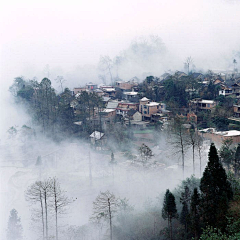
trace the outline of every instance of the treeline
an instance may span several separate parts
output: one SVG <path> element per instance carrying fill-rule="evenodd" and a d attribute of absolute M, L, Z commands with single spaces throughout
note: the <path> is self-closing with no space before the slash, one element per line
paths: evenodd
<path fill-rule="evenodd" d="M 174 73 L 176 74 L 170 76 L 164 80 L 160 80 L 158 77 L 150 76 L 146 77 L 146 79 L 138 86 L 140 94 L 154 101 L 162 101 L 166 102 L 169 107 L 172 111 L 177 112 L 181 108 L 188 108 L 188 101 L 195 98 L 201 98 L 206 99 L 217 100 L 219 95 L 220 85 L 214 85 L 213 81 L 214 81 L 213 77 L 207 75 L 208 79 L 210 79 L 208 85 L 201 83 L 201 80 L 196 79 L 190 74 L 187 76 L 178 76 L 178 72 Z"/>
<path fill-rule="evenodd" d="M 236 189 L 236 182 L 232 178 L 230 182 L 220 161 L 214 144 L 211 144 L 209 154 L 209 161 L 206 167 L 198 187 L 194 187 L 186 185 L 181 193 L 180 202 L 182 206 L 180 213 L 178 213 L 174 196 L 168 189 L 165 195 L 162 213 L 163 218 L 168 220 L 168 225 L 166 233 L 168 239 L 212 239 L 212 231 L 217 233 L 219 237 L 215 239 L 224 239 L 219 236 L 225 236 L 225 239 L 239 239 L 239 228 L 233 231 L 232 226 L 236 224 L 239 221 L 232 215 L 230 207 L 238 202 L 239 194 L 239 184 Z M 176 219 L 174 231 L 172 227 L 173 223 L 172 224 L 173 219 Z M 180 224 L 177 229 L 178 224 Z"/>
<path fill-rule="evenodd" d="M 52 87 L 51 82 L 48 78 L 44 78 L 40 83 L 35 80 L 25 80 L 18 76 L 10 88 L 11 93 L 16 97 L 17 101 L 23 103 L 32 119 L 32 121 L 36 126 L 40 127 L 40 131 L 45 135 L 55 140 L 60 140 L 64 137 L 75 137 L 80 135 L 85 136 L 92 132 L 93 126 L 88 122 L 90 116 L 94 115 L 94 111 L 99 111 L 102 106 L 102 99 L 95 93 L 89 93 L 84 92 L 77 98 L 73 97 L 72 93 L 67 87 L 61 94 L 57 94 L 54 88 Z M 82 125 L 78 126 L 73 123 L 76 121 L 82 121 Z"/>
<path fill-rule="evenodd" d="M 14 79 L 13 85 L 9 89 L 15 98 L 16 100 L 16 104 L 21 104 L 26 108 L 28 113 L 32 120 L 33 126 L 32 131 L 35 131 L 36 136 L 39 131 L 47 137 L 55 141 L 60 141 L 66 139 L 77 138 L 89 140 L 89 135 L 96 131 L 104 132 L 107 137 L 107 144 L 112 148 L 116 147 L 123 149 L 129 148 L 129 144 L 132 134 L 127 129 L 122 118 L 117 116 L 113 121 L 110 121 L 104 117 L 103 109 L 104 105 L 103 99 L 96 94 L 98 93 L 84 91 L 77 95 L 73 96 L 73 93 L 67 88 L 61 93 L 57 94 L 55 90 L 52 86 L 51 82 L 48 78 L 44 78 L 41 82 L 34 80 L 25 80 L 22 76 Z M 12 137 L 17 128 L 11 127 L 8 132 Z M 120 124 L 116 124 L 117 121 Z"/>
<path fill-rule="evenodd" d="M 172 111 L 175 114 L 186 114 L 191 110 L 189 106 L 189 101 L 196 98 L 200 98 L 208 100 L 213 100 L 217 101 L 218 105 L 211 111 L 200 111 L 196 112 L 198 121 L 198 125 L 200 128 L 215 127 L 217 130 L 222 131 L 229 130 L 229 122 L 228 117 L 233 116 L 233 111 L 232 106 L 237 103 L 237 99 L 230 97 L 226 97 L 222 95 L 219 95 L 220 85 L 214 83 L 214 78 L 210 71 L 205 76 L 209 81 L 208 85 L 201 82 L 202 80 L 195 79 L 191 73 L 187 76 L 183 76 L 179 77 L 177 73 L 161 81 L 158 77 L 148 76 L 143 82 L 139 84 L 138 88 L 140 96 L 144 97 L 145 96 L 150 99 L 154 101 L 162 101 L 166 103 L 168 109 Z"/>

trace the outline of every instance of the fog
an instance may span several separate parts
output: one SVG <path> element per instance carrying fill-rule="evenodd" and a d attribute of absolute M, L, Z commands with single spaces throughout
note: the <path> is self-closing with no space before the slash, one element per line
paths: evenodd
<path fill-rule="evenodd" d="M 30 208 L 24 197 L 24 192 L 29 185 L 40 179 L 56 176 L 67 191 L 67 195 L 74 200 L 69 208 L 67 216 L 61 220 L 61 225 L 82 225 L 87 223 L 92 212 L 92 204 L 99 192 L 109 190 L 122 198 L 126 197 L 137 209 L 142 207 L 143 203 L 149 198 L 155 199 L 168 188 L 173 189 L 182 179 L 181 171 L 173 172 L 167 172 L 161 168 L 145 172 L 141 167 L 132 168 L 130 163 L 123 156 L 116 154 L 117 165 L 114 170 L 109 166 L 110 156 L 104 156 L 99 153 L 92 152 L 87 144 L 78 140 L 65 141 L 58 145 L 38 134 L 31 142 L 25 142 L 19 137 L 10 140 L 7 131 L 12 125 L 20 128 L 25 124 L 31 127 L 32 123 L 24 108 L 16 105 L 8 90 L 15 77 L 24 76 L 27 80 L 36 77 L 39 81 L 48 74 L 55 89 L 60 88 L 54 79 L 58 76 L 62 76 L 66 79 L 65 86 L 70 88 L 82 86 L 90 81 L 100 83 L 99 74 L 99 60 L 101 56 L 108 56 L 114 60 L 116 56 L 126 58 L 118 70 L 119 77 L 126 81 L 135 76 L 142 80 L 147 73 L 159 76 L 166 71 L 183 70 L 184 63 L 188 55 L 192 57 L 197 70 L 204 71 L 211 69 L 232 69 L 233 58 L 238 59 L 240 37 L 239 33 L 240 25 L 240 1 L 207 0 L 185 0 L 181 1 L 173 0 L 150 1 L 140 0 L 122 1 L 108 0 L 98 1 L 90 0 L 77 2 L 72 1 L 64 2 L 40 1 L 36 3 L 25 1 L 6 1 L 0 4 L 1 40 L 1 78 L 0 107 L 1 105 L 0 144 L 1 157 L 0 168 L 1 184 L 0 193 L 1 239 L 6 239 L 6 228 L 10 210 L 16 207 L 22 222 L 25 239 L 33 239 L 34 233 L 31 228 L 31 213 Z M 136 53 L 131 49 L 134 43 L 144 43 L 152 47 L 151 36 L 156 36 L 161 42 L 161 51 L 148 55 Z M 52 165 L 43 164 L 43 170 L 36 167 L 37 156 L 42 156 L 43 160 L 48 158 L 50 153 Z M 170 154 L 164 157 L 159 154 L 158 162 L 170 160 L 173 165 L 179 161 Z M 92 186 L 89 177 L 89 158 L 92 166 Z M 192 175 L 190 159 L 186 177 Z M 160 140 L 159 145 L 165 144 L 165 140 Z M 29 144 L 26 151 L 23 144 Z M 49 72 L 45 71 L 48 64 Z M 27 160 L 28 164 L 24 165 Z"/>
<path fill-rule="evenodd" d="M 213 0 L 195 1 L 184 0 L 180 1 L 153 1 L 115 1 L 105 0 L 100 2 L 91 0 L 86 2 L 81 1 L 77 4 L 71 1 L 67 4 L 51 2 L 31 3 L 24 1 L 20 3 L 16 1 L 12 3 L 1 3 L 1 59 L 2 75 L 5 81 L 11 82 L 14 77 L 21 75 L 31 78 L 35 76 L 42 79 L 44 68 L 48 63 L 54 74 L 63 75 L 72 74 L 77 67 L 89 65 L 97 66 L 100 55 L 108 55 L 113 58 L 129 47 L 132 41 L 141 36 L 157 35 L 161 38 L 169 54 L 168 65 L 161 69 L 155 69 L 156 74 L 163 73 L 169 69 L 176 70 L 183 67 L 183 63 L 188 56 L 192 56 L 195 65 L 200 69 L 225 69 L 231 67 L 234 52 L 239 51 L 239 38 L 238 30 L 240 26 L 239 11 L 240 3 L 236 1 Z M 97 79 L 97 72 L 94 77 L 92 73 L 83 78 L 77 72 L 74 81 L 80 79 L 87 81 Z M 139 75 L 139 68 L 128 75 L 131 76 Z"/>

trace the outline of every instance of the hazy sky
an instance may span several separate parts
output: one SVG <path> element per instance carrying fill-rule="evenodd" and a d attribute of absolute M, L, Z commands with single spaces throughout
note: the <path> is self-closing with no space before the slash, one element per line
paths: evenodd
<path fill-rule="evenodd" d="M 49 64 L 52 68 L 60 67 L 69 72 L 78 65 L 92 64 L 97 65 L 100 55 L 108 55 L 112 57 L 128 47 L 133 39 L 139 36 L 157 35 L 162 38 L 168 50 L 180 60 L 179 66 L 183 65 L 182 61 L 188 56 L 192 56 L 196 65 L 200 68 L 220 68 L 227 67 L 226 63 L 233 50 L 239 50 L 240 33 L 240 1 L 206 0 L 121 0 L 52 1 L 26 1 L 5 1 L 0 5 L 1 31 L 1 66 L 2 72 L 1 83 L 6 82 L 10 83 L 14 77 L 21 75 L 36 76 L 38 72 L 43 70 L 45 65 Z M 230 57 L 230 65 L 232 60 Z"/>

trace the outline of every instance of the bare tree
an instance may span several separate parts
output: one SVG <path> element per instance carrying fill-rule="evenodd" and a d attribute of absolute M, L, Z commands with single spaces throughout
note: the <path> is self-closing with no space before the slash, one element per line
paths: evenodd
<path fill-rule="evenodd" d="M 195 150 L 197 146 L 198 137 L 194 127 L 192 124 L 191 127 L 188 132 L 188 136 L 187 141 L 186 139 L 188 145 L 191 146 L 192 150 L 193 167 L 193 174 L 195 174 Z"/>
<path fill-rule="evenodd" d="M 99 74 L 98 77 L 106 86 L 106 76 L 105 75 Z"/>
<path fill-rule="evenodd" d="M 234 72 L 237 72 L 237 67 L 236 69 L 237 62 L 235 58 L 233 61 L 234 68 Z"/>
<path fill-rule="evenodd" d="M 118 80 L 119 76 L 119 67 L 122 61 L 122 58 L 120 56 L 116 56 L 114 60 L 114 64 L 116 69 L 116 75 L 117 75 L 116 77 Z"/>
<path fill-rule="evenodd" d="M 108 191 L 104 192 L 100 192 L 96 199 L 93 203 L 93 215 L 91 219 L 98 222 L 103 219 L 109 221 L 110 233 L 110 240 L 114 239 L 113 238 L 112 227 L 112 220 L 114 216 L 114 215 L 117 211 L 119 203 L 118 204 L 118 200 L 113 193 L 111 193 Z"/>
<path fill-rule="evenodd" d="M 108 73 L 110 77 L 111 83 L 113 86 L 113 78 L 112 74 L 113 62 L 109 56 L 101 56 L 100 59 L 99 66 L 102 71 L 107 71 L 107 73 Z"/>
<path fill-rule="evenodd" d="M 202 173 L 202 155 L 203 143 L 203 139 L 197 132 L 196 139 L 196 144 L 198 151 L 199 156 L 200 168 L 200 177 Z"/>
<path fill-rule="evenodd" d="M 187 58 L 184 64 L 185 64 L 186 68 L 187 68 L 188 74 L 189 75 L 190 64 L 191 66 L 193 64 L 193 60 L 191 56 L 190 56 L 188 57 Z"/>
<path fill-rule="evenodd" d="M 63 89 L 63 83 L 67 81 L 62 77 L 64 76 L 56 76 L 58 77 L 54 80 L 58 83 L 59 83 L 63 93 L 64 90 Z"/>
<path fill-rule="evenodd" d="M 50 190 L 53 203 L 55 214 L 55 218 L 56 236 L 56 240 L 58 240 L 58 215 L 64 213 L 64 211 L 66 208 L 71 202 L 67 197 L 65 194 L 65 191 L 62 190 L 60 184 L 58 180 L 54 177 L 50 182 Z"/>
<path fill-rule="evenodd" d="M 42 181 L 36 181 L 35 183 L 28 187 L 27 191 L 25 193 L 26 200 L 32 203 L 33 204 L 39 204 L 40 206 L 40 214 L 42 222 L 42 239 L 45 240 L 44 239 L 48 240 L 49 236 L 49 227 L 48 229 L 49 223 L 48 221 L 49 217 L 49 209 L 53 208 L 54 210 L 55 215 L 56 233 L 56 239 L 58 240 L 58 215 L 63 213 L 65 209 L 70 202 L 70 200 L 66 197 L 65 192 L 61 189 L 60 184 L 56 178 L 51 178 L 53 179 L 49 179 Z M 33 214 L 39 213 L 37 212 L 35 208 Z"/>
<path fill-rule="evenodd" d="M 43 202 L 44 200 L 42 186 L 42 182 L 40 181 L 36 181 L 35 183 L 28 187 L 27 191 L 25 193 L 26 200 L 34 204 L 38 203 L 40 206 L 41 217 L 42 223 L 42 239 L 44 240 L 45 235 L 45 231 L 44 214 L 44 207 Z"/>
<path fill-rule="evenodd" d="M 189 146 L 187 142 L 187 138 L 186 129 L 183 124 L 184 124 L 183 118 L 181 116 L 177 116 L 174 120 L 174 122 L 171 127 L 172 127 L 171 132 L 172 130 L 172 135 L 169 141 L 170 144 L 172 145 L 173 151 L 175 155 L 181 153 L 182 163 L 183 179 L 184 177 L 185 158 L 185 156 L 186 152 Z"/>
<path fill-rule="evenodd" d="M 51 194 L 51 184 L 49 179 L 41 182 L 41 187 L 43 195 L 44 204 L 45 210 L 45 219 L 46 235 L 46 240 L 48 240 L 48 229 L 49 231 L 48 226 L 48 201 Z"/>

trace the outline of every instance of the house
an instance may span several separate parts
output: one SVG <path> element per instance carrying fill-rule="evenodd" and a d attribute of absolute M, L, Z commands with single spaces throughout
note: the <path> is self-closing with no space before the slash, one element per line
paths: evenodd
<path fill-rule="evenodd" d="M 106 97 L 103 96 L 102 98 L 104 105 L 105 107 L 111 99 L 112 98 Z"/>
<path fill-rule="evenodd" d="M 204 75 L 201 73 L 197 73 L 195 72 L 190 75 L 195 79 L 199 81 L 203 81 L 204 79 Z"/>
<path fill-rule="evenodd" d="M 131 110 L 130 109 L 138 110 L 139 103 L 135 103 L 124 101 L 120 101 L 122 102 L 118 102 L 118 108 L 123 108 Z"/>
<path fill-rule="evenodd" d="M 139 103 L 138 105 L 138 103 L 134 103 L 121 101 L 121 102 L 118 103 L 117 112 L 117 114 L 122 115 L 124 117 L 126 116 L 128 112 L 132 109 L 133 110 L 138 110 Z"/>
<path fill-rule="evenodd" d="M 84 87 L 75 87 L 77 88 L 73 88 L 74 95 L 75 95 L 84 91 L 86 91 L 86 88 Z"/>
<path fill-rule="evenodd" d="M 141 121 L 142 119 L 142 114 L 140 112 L 136 111 L 132 116 L 133 120 L 136 121 Z"/>
<path fill-rule="evenodd" d="M 219 95 L 227 96 L 232 95 L 232 89 L 225 86 L 221 86 L 221 90 L 219 90 Z"/>
<path fill-rule="evenodd" d="M 160 82 L 161 81 L 163 81 L 168 79 L 172 76 L 171 75 L 170 73 L 165 73 L 163 74 L 159 77 Z"/>
<path fill-rule="evenodd" d="M 237 98 L 240 94 L 240 84 L 236 83 L 232 85 L 232 94 L 236 96 Z"/>
<path fill-rule="evenodd" d="M 112 101 L 108 101 L 106 108 L 107 109 L 117 109 L 117 108 L 119 104 L 119 103 L 120 102 L 116 101 L 110 100 Z"/>
<path fill-rule="evenodd" d="M 122 90 L 131 90 L 136 84 L 135 82 L 127 81 L 116 81 L 116 87 L 117 87 Z"/>
<path fill-rule="evenodd" d="M 113 121 L 116 116 L 116 110 L 118 106 L 118 101 L 109 101 L 107 104 L 106 108 L 103 111 L 99 112 L 99 114 L 101 118 L 104 118 L 105 123 L 108 123 Z"/>
<path fill-rule="evenodd" d="M 207 128 L 209 129 L 204 129 L 198 132 L 204 139 L 210 140 L 210 141 L 215 143 L 216 145 L 221 146 L 221 145 L 223 141 L 228 139 L 232 139 L 233 143 L 234 144 L 238 144 L 240 141 L 240 131 L 234 130 L 225 131 L 221 131 L 217 132 L 214 128 Z"/>
<path fill-rule="evenodd" d="M 240 117 L 240 105 L 233 105 L 234 116 L 236 117 Z"/>
<path fill-rule="evenodd" d="M 98 89 L 97 88 L 97 84 L 95 84 L 91 82 L 88 84 L 86 84 L 86 89 L 87 89 L 91 91 Z"/>
<path fill-rule="evenodd" d="M 211 112 L 211 108 L 212 109 L 216 106 L 216 102 L 213 100 L 206 100 L 198 98 L 190 101 L 189 100 L 189 105 L 192 110 L 210 110 Z"/>
<path fill-rule="evenodd" d="M 108 108 L 105 109 L 98 114 L 100 114 L 104 117 L 108 118 L 112 120 L 116 115 L 116 110 L 114 109 L 106 109 Z"/>
<path fill-rule="evenodd" d="M 130 120 L 138 121 L 142 121 L 142 114 L 136 110 L 132 109 L 131 109 L 127 112 L 127 116 L 126 117 Z"/>
<path fill-rule="evenodd" d="M 138 100 L 140 99 L 136 96 L 138 96 L 138 92 L 132 91 L 130 92 L 124 92 L 123 95 L 126 99 L 126 100 L 136 102 L 140 101 Z"/>
<path fill-rule="evenodd" d="M 101 86 L 100 88 L 103 90 L 104 94 L 104 96 L 109 97 L 115 97 L 116 91 L 116 89 L 110 86 Z"/>
<path fill-rule="evenodd" d="M 189 76 L 185 73 L 180 71 L 176 71 L 175 73 L 175 77 L 179 79 L 182 77 L 184 77 Z"/>
<path fill-rule="evenodd" d="M 104 95 L 104 91 L 98 88 L 93 91 L 100 97 L 102 97 Z"/>
<path fill-rule="evenodd" d="M 213 82 L 214 85 L 220 85 L 224 83 L 224 80 L 223 79 L 218 77 L 219 78 L 216 78 Z"/>
<path fill-rule="evenodd" d="M 104 133 L 98 131 L 94 131 L 90 136 L 91 145 L 94 146 L 96 150 L 104 150 L 102 149 L 106 146 L 107 140 L 107 139 Z"/>
<path fill-rule="evenodd" d="M 156 102 L 150 102 L 148 98 L 145 97 L 140 100 L 139 108 L 139 112 L 142 114 L 142 118 L 145 120 L 151 120 L 152 114 L 158 113 L 160 109 L 160 104 Z"/>
<path fill-rule="evenodd" d="M 166 105 L 165 103 L 149 102 L 151 101 L 147 98 L 145 97 L 140 100 L 139 108 L 139 112 L 142 114 L 142 119 L 145 120 L 157 121 L 157 119 L 158 119 L 164 116 L 164 115 L 169 113 L 168 109 L 167 111 L 166 109 Z"/>

